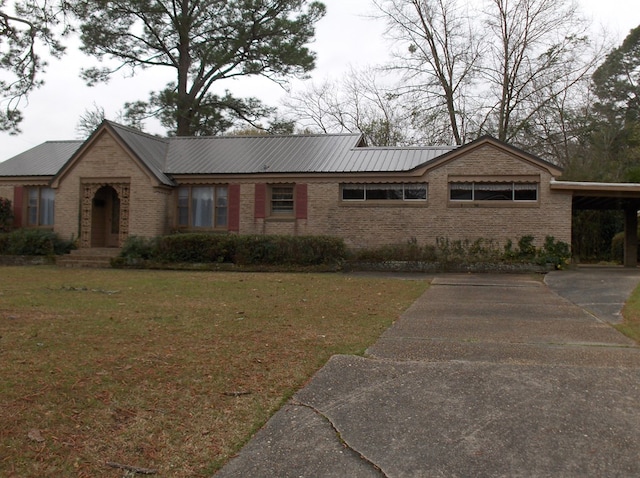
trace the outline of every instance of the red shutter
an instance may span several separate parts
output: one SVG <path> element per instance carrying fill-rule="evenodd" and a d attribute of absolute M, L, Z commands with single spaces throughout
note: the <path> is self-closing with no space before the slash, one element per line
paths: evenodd
<path fill-rule="evenodd" d="M 228 230 L 234 232 L 238 232 L 240 229 L 240 184 L 230 184 L 228 187 L 228 192 L 229 204 L 228 211 L 229 215 L 228 222 Z"/>
<path fill-rule="evenodd" d="M 307 219 L 308 191 L 307 184 L 296 184 L 295 189 L 295 201 L 296 215 L 296 219 Z"/>
<path fill-rule="evenodd" d="M 266 211 L 267 189 L 266 184 L 262 183 L 257 183 L 259 184 L 255 184 L 255 202 L 254 217 L 257 219 L 262 219 L 266 217 Z"/>
<path fill-rule="evenodd" d="M 24 187 L 20 186 L 16 186 L 14 189 L 13 210 L 14 216 L 14 227 L 18 228 L 22 227 L 23 211 Z"/>

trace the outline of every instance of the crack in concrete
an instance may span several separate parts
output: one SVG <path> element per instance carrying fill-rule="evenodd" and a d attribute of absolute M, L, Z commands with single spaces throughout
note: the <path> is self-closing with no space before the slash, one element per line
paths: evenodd
<path fill-rule="evenodd" d="M 313 406 L 294 399 L 293 399 L 288 403 L 293 406 L 297 406 L 307 408 L 311 410 L 329 424 L 339 441 L 344 447 L 367 463 L 383 478 L 389 478 L 387 474 L 382 469 L 382 468 L 362 453 L 349 443 L 346 440 L 342 435 L 338 427 L 330 418 L 317 408 Z"/>

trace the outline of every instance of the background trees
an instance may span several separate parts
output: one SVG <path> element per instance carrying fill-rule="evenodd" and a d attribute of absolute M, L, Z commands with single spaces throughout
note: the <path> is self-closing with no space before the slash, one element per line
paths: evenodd
<path fill-rule="evenodd" d="M 580 17 L 575 4 L 568 0 L 486 0 L 478 10 L 473 10 L 473 4 L 450 0 L 373 0 L 388 24 L 388 33 L 396 46 L 394 62 L 386 67 L 402 74 L 396 91 L 406 94 L 414 108 L 413 118 L 426 118 L 423 127 L 441 131 L 441 142 L 460 144 L 483 134 L 488 134 L 536 152 L 559 152 L 558 143 L 566 139 L 569 132 L 567 120 L 573 110 L 582 106 L 586 84 L 598 58 L 589 48 L 585 22 Z"/>
<path fill-rule="evenodd" d="M 398 93 L 384 86 L 379 77 L 379 72 L 370 69 L 358 72 L 353 70 L 340 80 L 326 80 L 320 83 L 314 82 L 308 85 L 306 89 L 294 93 L 285 98 L 286 117 L 297 124 L 304 131 L 327 133 L 361 133 L 365 135 L 369 144 L 375 146 L 398 146 L 410 141 L 411 125 Z"/>
<path fill-rule="evenodd" d="M 56 57 L 60 56 L 64 49 L 54 31 L 55 26 L 61 24 L 63 14 L 61 6 L 58 2 L 39 2 L 27 0 L 7 5 L 6 0 L 0 0 L 0 106 L 0 131 L 19 132 L 19 124 L 23 118 L 20 107 L 28 94 L 42 83 L 41 75 L 47 65 L 41 56 L 47 53 Z"/>
<path fill-rule="evenodd" d="M 314 67 L 314 55 L 306 45 L 314 36 L 314 25 L 325 13 L 324 4 L 302 0 L 174 0 L 79 0 L 74 2 L 74 12 L 81 24 L 82 50 L 100 60 L 111 60 L 111 66 L 86 68 L 83 73 L 89 83 L 108 80 L 110 75 L 123 68 L 130 68 L 133 73 L 139 68 L 166 67 L 175 71 L 175 81 L 170 82 L 165 89 L 151 93 L 149 99 L 126 105 L 132 117 L 146 115 L 158 117 L 171 134 L 182 135 L 216 134 L 227 130 L 238 118 L 256 125 L 258 120 L 273 111 L 256 98 L 235 98 L 230 91 L 215 92 L 213 87 L 221 80 L 243 76 L 264 76 L 278 82 L 292 75 L 304 75 Z"/>
<path fill-rule="evenodd" d="M 373 0 L 374 4 L 387 20 L 389 35 L 401 49 L 394 52 L 394 62 L 385 68 L 401 73 L 402 81 L 397 91 L 414 100 L 413 116 L 419 126 L 437 131 L 440 142 L 463 144 L 466 138 L 469 92 L 478 73 L 481 51 L 479 39 L 468 15 L 457 0 Z"/>

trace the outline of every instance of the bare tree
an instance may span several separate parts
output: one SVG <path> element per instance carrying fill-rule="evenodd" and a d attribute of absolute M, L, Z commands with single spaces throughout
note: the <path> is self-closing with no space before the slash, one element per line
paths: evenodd
<path fill-rule="evenodd" d="M 478 127 L 480 131 L 495 134 L 500 140 L 523 144 L 529 141 L 522 136 L 528 134 L 536 116 L 548 108 L 562 106 L 562 97 L 566 98 L 568 91 L 586 90 L 582 82 L 589 77 L 596 62 L 592 54 L 587 54 L 590 43 L 586 34 L 588 25 L 579 15 L 577 4 L 572 0 L 488 0 L 484 15 L 489 53 L 483 65 L 483 78 L 486 89 L 483 95 L 489 102 L 484 105 L 484 114 Z"/>
<path fill-rule="evenodd" d="M 420 107 L 414 110 L 414 117 L 420 122 L 426 120 L 433 124 L 445 123 L 447 128 L 437 128 L 442 132 L 441 142 L 463 144 L 466 134 L 466 112 L 467 91 L 474 82 L 481 53 L 477 37 L 467 14 L 456 0 L 373 0 L 376 6 L 387 20 L 389 36 L 402 48 L 394 53 L 395 61 L 389 68 L 402 73 L 404 84 L 399 91 L 409 94 Z M 446 121 L 438 119 L 442 114 L 446 115 Z"/>
<path fill-rule="evenodd" d="M 320 84 L 311 83 L 305 90 L 291 94 L 283 103 L 288 118 L 294 120 L 304 130 L 325 133 L 364 133 L 370 144 L 378 146 L 391 146 L 406 143 L 409 129 L 406 115 L 397 92 L 393 89 L 388 89 L 381 85 L 378 73 L 371 68 L 358 72 L 353 70 L 340 81 L 326 80 Z"/>
<path fill-rule="evenodd" d="M 540 153 L 562 153 L 563 160 L 567 158 L 569 145 L 575 138 L 568 121 L 586 107 L 589 78 L 605 49 L 598 50 L 587 36 L 588 23 L 582 19 L 574 0 L 484 0 L 480 8 L 465 10 L 457 0 L 372 0 L 388 23 L 388 35 L 399 47 L 389 69 L 401 73 L 403 84 L 396 90 L 406 95 L 403 103 L 414 105 L 411 114 L 413 130 L 427 132 L 423 138 L 433 142 L 453 142 L 461 144 L 482 134 L 491 134 L 502 140 L 526 147 Z"/>

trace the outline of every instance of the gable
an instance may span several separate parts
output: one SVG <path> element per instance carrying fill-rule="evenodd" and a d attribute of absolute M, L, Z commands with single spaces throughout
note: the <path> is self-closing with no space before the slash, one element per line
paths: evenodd
<path fill-rule="evenodd" d="M 106 178 L 126 175 L 134 170 L 144 175 L 153 186 L 170 185 L 174 183 L 146 158 L 141 158 L 137 151 L 145 150 L 140 144 L 136 145 L 130 138 L 124 138 L 113 128 L 108 124 L 103 124 L 78 150 L 59 171 L 53 179 L 52 186 L 56 187 L 73 171 L 81 168 L 83 176 L 100 177 Z M 162 151 L 156 148 L 155 154 L 162 154 Z"/>
<path fill-rule="evenodd" d="M 546 161 L 490 137 L 483 137 L 438 158 L 423 167 L 423 173 L 441 168 L 445 168 L 448 174 L 469 176 L 473 175 L 492 176 L 499 176 L 538 175 L 544 172 L 554 177 L 560 176 L 562 169 Z"/>

